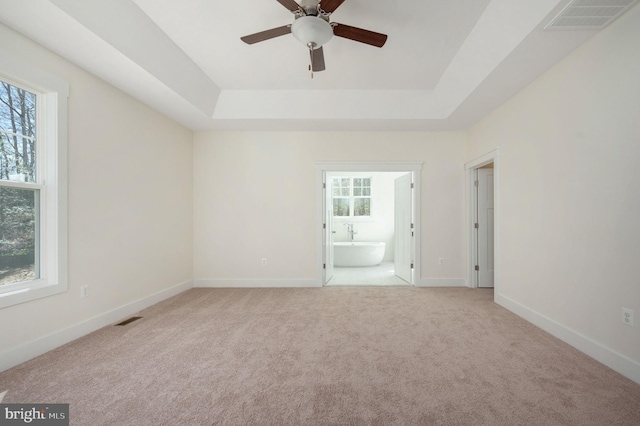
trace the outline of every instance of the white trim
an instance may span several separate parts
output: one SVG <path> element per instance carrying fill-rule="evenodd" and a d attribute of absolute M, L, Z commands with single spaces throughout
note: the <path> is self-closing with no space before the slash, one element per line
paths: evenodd
<path fill-rule="evenodd" d="M 316 183 L 317 187 L 316 196 L 317 210 L 317 249 L 318 281 L 324 284 L 324 234 L 323 230 L 324 216 L 324 194 L 323 185 L 326 181 L 326 172 L 402 172 L 413 173 L 413 182 L 414 186 L 413 197 L 413 213 L 414 227 L 413 250 L 413 285 L 421 278 L 420 268 L 421 250 L 421 188 L 423 163 L 419 162 L 375 162 L 371 163 L 361 162 L 316 162 L 315 166 L 317 171 Z"/>
<path fill-rule="evenodd" d="M 318 279 L 320 286 L 324 286 L 324 269 L 323 264 L 325 261 L 325 245 L 324 240 L 325 236 L 323 227 L 325 215 L 324 209 L 325 201 L 325 192 L 322 186 L 326 185 L 326 170 L 320 167 L 319 168 L 316 162 L 317 173 L 316 171 L 316 184 L 317 188 L 316 193 L 316 204 L 317 208 L 316 227 L 316 246 L 321 246 L 316 252 L 316 264 L 319 268 Z"/>
<path fill-rule="evenodd" d="M 115 323 L 144 309 L 192 288 L 193 288 L 193 281 L 187 281 L 115 309 L 60 330 L 0 353 L 0 371 L 4 371 L 63 345 L 97 330 Z"/>
<path fill-rule="evenodd" d="M 555 321 L 515 301 L 500 294 L 495 293 L 495 302 L 505 308 L 580 351 L 635 382 L 640 384 L 640 363 L 633 360 Z"/>
<path fill-rule="evenodd" d="M 498 164 L 499 152 L 499 148 L 497 148 L 465 164 L 465 168 L 467 176 L 466 195 L 467 203 L 466 207 L 468 220 L 465 225 L 466 238 L 468 246 L 467 271 L 467 286 L 473 288 L 478 288 L 477 278 L 474 267 L 474 260 L 476 257 L 476 234 L 472 231 L 475 218 L 473 208 L 476 204 L 474 185 L 475 176 L 474 175 L 475 170 L 493 162 L 494 166 L 494 272 L 494 288 L 497 294 L 499 290 L 500 261 L 499 238 L 499 218 L 500 214 L 499 201 L 499 169 Z"/>
<path fill-rule="evenodd" d="M 260 279 L 201 279 L 195 281 L 194 286 L 196 288 L 303 288 L 322 287 L 321 281 L 309 279 L 272 279 L 268 280 Z"/>
<path fill-rule="evenodd" d="M 466 287 L 468 282 L 463 278 L 426 278 L 424 279 L 417 280 L 415 285 L 418 287 Z"/>

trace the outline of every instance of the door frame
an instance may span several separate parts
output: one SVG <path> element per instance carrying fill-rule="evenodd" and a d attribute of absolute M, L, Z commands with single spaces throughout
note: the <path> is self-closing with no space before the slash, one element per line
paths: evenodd
<path fill-rule="evenodd" d="M 413 275 L 413 268 L 410 266 L 414 263 L 413 254 L 413 240 L 415 233 L 411 226 L 414 222 L 413 217 L 413 173 L 407 173 L 394 178 L 394 270 L 395 276 L 410 284 L 414 284 Z M 409 209 L 404 208 L 406 206 L 407 194 L 409 201 Z M 406 221 L 408 213 L 409 219 Z"/>
<path fill-rule="evenodd" d="M 316 221 L 317 237 L 316 247 L 318 270 L 317 277 L 321 286 L 326 285 L 323 265 L 325 261 L 325 252 L 324 248 L 325 232 L 323 227 L 324 221 L 324 185 L 327 172 L 403 172 L 412 173 L 414 186 L 412 203 L 414 230 L 414 237 L 412 242 L 413 264 L 413 286 L 420 278 L 421 229 L 420 222 L 421 216 L 420 212 L 421 202 L 421 177 L 422 163 L 411 162 L 315 162 L 316 172 L 316 190 L 317 217 Z"/>
<path fill-rule="evenodd" d="M 475 260 L 477 256 L 477 236 L 474 230 L 475 218 L 475 214 L 474 210 L 477 206 L 477 195 L 475 189 L 475 170 L 480 168 L 490 163 L 494 163 L 494 287 L 495 295 L 499 287 L 500 268 L 499 231 L 499 217 L 500 213 L 499 204 L 499 157 L 497 148 L 465 164 L 465 169 L 467 177 L 467 222 L 468 260 L 467 286 L 473 288 L 478 288 L 478 281 L 475 269 Z"/>

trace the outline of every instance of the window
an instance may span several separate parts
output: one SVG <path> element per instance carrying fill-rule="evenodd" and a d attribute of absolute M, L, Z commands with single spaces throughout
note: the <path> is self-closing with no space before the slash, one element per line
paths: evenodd
<path fill-rule="evenodd" d="M 66 210 L 66 104 L 68 85 L 59 79 L 14 58 L 6 58 L 0 50 L 0 308 L 67 291 Z"/>
<path fill-rule="evenodd" d="M 17 86 L 12 85 L 5 81 L 0 81 L 0 285 L 7 285 L 39 278 L 39 269 L 37 265 L 36 247 L 40 237 L 36 231 L 38 223 L 36 208 L 40 203 L 40 186 L 37 182 L 37 165 L 36 116 L 37 95 Z"/>
<path fill-rule="evenodd" d="M 371 177 L 337 177 L 332 179 L 333 209 L 334 217 L 371 217 Z"/>

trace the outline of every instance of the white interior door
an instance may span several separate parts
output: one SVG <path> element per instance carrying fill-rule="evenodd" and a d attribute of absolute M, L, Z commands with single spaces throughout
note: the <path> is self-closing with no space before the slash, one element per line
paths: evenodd
<path fill-rule="evenodd" d="M 412 225 L 412 175 L 410 173 L 396 179 L 394 196 L 395 204 L 395 244 L 394 263 L 396 276 L 410 283 L 412 283 Z"/>
<path fill-rule="evenodd" d="M 325 176 L 325 210 L 324 208 L 325 214 L 324 222 L 325 236 L 324 240 L 325 250 L 325 271 L 324 284 L 328 283 L 334 275 L 334 260 L 333 245 L 334 239 L 333 222 L 332 179 Z"/>
<path fill-rule="evenodd" d="M 477 277 L 478 287 L 494 287 L 494 169 L 490 168 L 482 168 L 476 170 L 477 192 L 477 258 Z"/>

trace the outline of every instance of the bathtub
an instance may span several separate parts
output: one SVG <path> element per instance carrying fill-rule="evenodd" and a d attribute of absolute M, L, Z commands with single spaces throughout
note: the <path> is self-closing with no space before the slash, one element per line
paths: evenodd
<path fill-rule="evenodd" d="M 385 251 L 385 242 L 334 242 L 334 266 L 339 267 L 353 267 L 376 266 L 383 260 Z"/>

